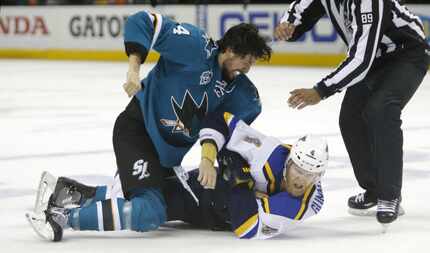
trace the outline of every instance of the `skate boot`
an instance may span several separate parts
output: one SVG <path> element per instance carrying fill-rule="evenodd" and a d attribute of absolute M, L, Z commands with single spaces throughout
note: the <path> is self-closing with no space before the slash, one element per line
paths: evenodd
<path fill-rule="evenodd" d="M 96 188 L 84 185 L 72 179 L 64 177 L 61 177 L 57 179 L 48 172 L 43 172 L 42 175 L 37 193 L 36 202 L 34 209 L 26 214 L 26 217 L 33 229 L 38 235 L 44 239 L 52 241 L 60 241 L 62 238 L 63 230 L 67 225 L 68 218 L 71 208 L 79 207 L 85 203 L 83 202 L 90 201 L 95 196 Z"/>
<path fill-rule="evenodd" d="M 75 180 L 65 177 L 60 177 L 57 181 L 54 192 L 50 197 L 50 205 L 52 206 L 59 207 L 72 208 L 81 206 L 87 200 L 92 199 L 95 195 L 96 191 L 96 187 L 91 187 L 78 182 Z"/>
<path fill-rule="evenodd" d="M 388 228 L 391 223 L 397 219 L 397 217 L 402 215 L 405 213 L 403 209 L 400 205 L 401 201 L 401 197 L 390 200 L 384 200 L 378 199 L 377 208 L 377 220 L 382 226 L 382 233 L 386 233 Z"/>
<path fill-rule="evenodd" d="M 400 207 L 401 198 L 395 198 L 397 199 L 389 200 L 382 200 L 378 199 L 377 208 L 377 219 L 379 223 L 383 224 L 387 224 L 391 223 L 396 220 L 399 215 L 403 215 L 404 214 L 404 210 Z"/>
<path fill-rule="evenodd" d="M 26 214 L 26 217 L 35 232 L 42 238 L 46 240 L 57 242 L 62 240 L 63 234 L 63 230 L 67 225 L 69 214 L 69 210 L 65 208 L 61 208 L 52 206 L 46 210 L 42 213 L 37 213 L 31 212 Z"/>
<path fill-rule="evenodd" d="M 377 213 L 376 212 L 377 199 L 366 192 L 353 196 L 351 196 L 348 200 L 348 205 L 349 209 L 348 212 L 353 215 L 360 216 L 373 216 Z"/>

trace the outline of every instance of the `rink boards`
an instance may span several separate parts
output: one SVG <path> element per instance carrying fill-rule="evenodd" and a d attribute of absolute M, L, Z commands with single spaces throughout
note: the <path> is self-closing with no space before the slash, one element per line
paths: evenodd
<path fill-rule="evenodd" d="M 171 5 L 159 6 L 155 9 L 148 5 L 135 5 L 131 6 L 74 6 L 2 7 L 0 21 L 0 58 L 34 58 L 57 59 L 98 60 L 125 60 L 122 36 L 125 21 L 128 15 L 144 9 L 157 12 L 171 17 L 181 22 L 196 24 L 207 31 L 210 35 L 216 39 L 220 38 L 228 28 L 241 22 L 249 22 L 254 23 L 268 40 L 274 49 L 274 54 L 270 64 L 283 65 L 299 65 L 330 66 L 338 64 L 344 57 L 345 47 L 327 17 L 322 18 L 317 25 L 297 42 L 289 43 L 273 41 L 273 30 L 289 5 L 249 5 L 245 8 L 241 5 Z M 426 34 L 430 36 L 430 6 L 422 5 L 407 6 L 422 18 Z M 158 57 L 156 53 L 152 53 L 148 56 L 150 61 L 154 61 Z"/>

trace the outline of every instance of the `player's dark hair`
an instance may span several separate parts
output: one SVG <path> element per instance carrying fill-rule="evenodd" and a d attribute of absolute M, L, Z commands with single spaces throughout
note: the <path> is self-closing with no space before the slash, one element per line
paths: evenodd
<path fill-rule="evenodd" d="M 236 54 L 240 56 L 245 56 L 249 54 L 259 59 L 266 60 L 266 61 L 270 60 L 272 50 L 270 46 L 268 46 L 264 38 L 258 34 L 258 29 L 255 25 L 246 23 L 241 23 L 230 28 L 224 35 L 221 39 L 217 41 L 219 47 L 221 52 L 225 52 L 229 48 Z"/>

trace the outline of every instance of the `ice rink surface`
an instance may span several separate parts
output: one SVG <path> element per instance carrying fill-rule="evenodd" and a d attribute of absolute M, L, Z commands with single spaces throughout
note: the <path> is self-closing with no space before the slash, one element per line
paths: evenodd
<path fill-rule="evenodd" d="M 249 75 L 259 89 L 264 110 L 253 126 L 263 132 L 280 138 L 287 143 L 293 142 L 298 136 L 308 132 L 328 137 L 330 153 L 329 168 L 323 180 L 326 202 L 320 214 L 308 220 L 287 235 L 266 241 L 236 239 L 233 233 L 195 230 L 184 224 L 169 225 L 151 233 L 121 232 L 82 232 L 66 231 L 62 242 L 56 243 L 41 241 L 32 230 L 24 218 L 25 211 L 33 208 L 35 189 L 42 171 L 47 170 L 53 174 L 73 177 L 90 184 L 109 182 L 116 169 L 111 142 L 111 134 L 115 117 L 124 109 L 129 100 L 122 88 L 127 69 L 127 63 L 73 62 L 14 60 L 0 60 L 0 252 L 59 253 L 100 252 L 143 252 L 147 253 L 164 252 L 186 253 L 269 252 L 379 252 L 420 253 L 429 252 L 430 228 L 430 114 L 430 76 L 428 75 L 414 97 L 403 112 L 404 154 L 403 204 L 406 214 L 393 224 L 385 235 L 381 233 L 381 228 L 374 217 L 355 217 L 348 214 L 346 204 L 348 197 L 361 191 L 356 182 L 338 128 L 338 116 L 343 93 L 334 96 L 316 106 L 299 111 L 290 109 L 286 102 L 290 90 L 301 87 L 311 87 L 324 76 L 329 73 L 330 69 L 255 66 Z M 184 160 L 184 166 L 193 167 L 198 166 L 199 150 L 196 146 Z M 142 71 L 142 76 L 147 72 L 150 66 L 144 65 Z"/>

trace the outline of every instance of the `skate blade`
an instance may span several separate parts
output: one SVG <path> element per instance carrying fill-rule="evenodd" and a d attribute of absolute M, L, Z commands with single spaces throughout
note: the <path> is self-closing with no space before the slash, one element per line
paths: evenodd
<path fill-rule="evenodd" d="M 30 224 L 31 226 L 38 236 L 45 240 L 49 241 L 53 241 L 54 239 L 54 233 L 51 226 L 47 223 L 43 214 L 44 213 L 38 214 L 31 212 L 29 212 L 25 214 L 27 220 Z"/>
<path fill-rule="evenodd" d="M 357 209 L 349 208 L 348 211 L 351 215 L 358 216 L 364 216 L 375 217 L 377 213 L 377 211 L 376 206 L 368 209 Z M 404 209 L 400 206 L 399 209 L 398 216 L 403 216 L 405 213 Z"/>
<path fill-rule="evenodd" d="M 381 224 L 382 228 L 381 230 L 382 234 L 386 234 L 388 230 L 389 226 L 389 224 Z"/>
<path fill-rule="evenodd" d="M 368 209 L 357 209 L 349 208 L 348 211 L 351 215 L 358 216 L 364 216 L 375 217 L 377 212 L 376 210 L 376 206 Z"/>
<path fill-rule="evenodd" d="M 40 213 L 45 210 L 47 209 L 48 204 L 50 195 L 54 192 L 57 180 L 57 178 L 52 175 L 48 172 L 44 171 L 41 176 L 37 192 L 36 199 L 34 207 L 34 212 L 36 213 Z"/>

